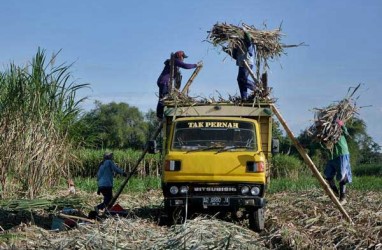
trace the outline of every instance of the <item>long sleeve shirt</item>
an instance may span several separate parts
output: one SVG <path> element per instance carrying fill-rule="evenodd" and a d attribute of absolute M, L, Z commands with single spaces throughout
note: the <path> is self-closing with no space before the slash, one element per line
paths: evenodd
<path fill-rule="evenodd" d="M 253 44 L 251 43 L 246 49 L 248 50 L 244 51 L 240 50 L 242 49 L 237 49 L 235 50 L 234 59 L 236 59 L 236 62 L 237 66 L 242 67 L 244 67 L 244 61 L 246 61 L 248 65 L 254 65 L 255 53 L 255 48 Z"/>
<path fill-rule="evenodd" d="M 113 176 L 114 172 L 121 174 L 125 173 L 124 172 L 122 169 L 118 168 L 116 164 L 111 160 L 105 160 L 100 166 L 98 171 L 97 176 L 98 187 L 112 187 L 113 185 Z"/>
<path fill-rule="evenodd" d="M 158 85 L 168 84 L 170 76 L 170 60 L 167 60 L 164 62 L 165 66 L 158 79 L 157 82 Z M 197 67 L 197 64 L 191 64 L 185 63 L 182 61 L 178 59 L 175 59 L 174 62 L 175 67 L 179 68 L 188 69 L 192 69 Z M 175 71 L 177 70 L 176 68 Z"/>

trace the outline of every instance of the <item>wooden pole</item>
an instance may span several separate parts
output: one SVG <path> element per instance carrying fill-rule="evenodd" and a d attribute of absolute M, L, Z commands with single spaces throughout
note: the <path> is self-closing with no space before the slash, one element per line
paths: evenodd
<path fill-rule="evenodd" d="M 170 57 L 170 61 L 169 66 L 170 64 L 170 74 L 169 81 L 168 92 L 171 93 L 174 86 L 175 69 L 175 54 L 173 53 L 171 53 Z"/>
<path fill-rule="evenodd" d="M 243 61 L 244 65 L 248 71 L 255 83 L 258 83 L 258 88 L 263 96 L 264 97 L 268 94 L 267 91 L 269 90 L 265 89 L 268 87 L 263 85 L 268 85 L 263 82 L 262 83 L 263 78 L 259 80 L 256 77 L 254 73 L 247 62 L 245 60 Z M 265 91 L 265 95 L 264 93 Z"/>
<path fill-rule="evenodd" d="M 112 199 L 108 205 L 107 207 L 110 208 L 112 207 L 120 195 L 127 184 L 130 178 L 134 175 L 137 170 L 140 163 L 144 158 L 144 157 L 148 151 L 149 147 L 147 144 L 144 150 L 139 158 L 131 172 L 128 175 L 125 180 L 120 187 L 116 194 Z M 151 139 L 151 140 L 155 140 L 159 134 L 162 128 L 164 123 L 166 120 L 166 118 L 164 118 L 160 123 L 157 128 L 157 129 Z"/>
<path fill-rule="evenodd" d="M 259 82 L 256 77 L 254 73 L 247 62 L 244 60 L 243 61 L 244 65 L 253 79 L 255 83 L 256 82 Z"/>
<path fill-rule="evenodd" d="M 198 66 L 196 68 L 185 85 L 182 91 L 180 92 L 184 95 L 188 94 L 188 90 L 193 81 L 198 74 L 201 69 L 204 66 L 202 65 Z"/>
<path fill-rule="evenodd" d="M 61 213 L 59 213 L 58 216 L 66 219 L 70 219 L 74 221 L 76 220 L 80 220 L 88 222 L 93 223 L 93 224 L 97 222 L 98 221 L 82 217 L 70 215 L 65 214 Z"/>
<path fill-rule="evenodd" d="M 343 215 L 346 217 L 347 221 L 353 224 L 352 220 L 338 200 L 337 198 L 328 184 L 322 176 L 309 156 L 301 145 L 297 140 L 292 132 L 289 128 L 285 121 L 278 110 L 274 105 L 275 104 L 271 104 L 271 105 L 273 112 L 277 117 L 280 122 L 283 126 L 289 137 L 292 141 L 303 158 L 305 162 L 309 167 L 312 171 L 315 176 L 316 177 L 326 193 L 331 199 Z"/>

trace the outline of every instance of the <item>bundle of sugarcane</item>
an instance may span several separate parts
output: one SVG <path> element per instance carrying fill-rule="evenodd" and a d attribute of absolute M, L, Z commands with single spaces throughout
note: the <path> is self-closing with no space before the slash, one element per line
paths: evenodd
<path fill-rule="evenodd" d="M 220 45 L 227 50 L 231 56 L 233 49 L 239 49 L 243 51 L 246 51 L 244 40 L 245 33 L 247 33 L 251 39 L 256 48 L 256 54 L 257 52 L 256 61 L 257 59 L 256 65 L 260 66 L 261 59 L 266 64 L 263 66 L 267 66 L 266 62 L 268 58 L 272 58 L 280 56 L 283 52 L 283 47 L 291 47 L 289 46 L 285 46 L 280 43 L 282 34 L 280 28 L 271 31 L 267 30 L 259 30 L 253 26 L 248 25 L 243 23 L 241 27 L 235 25 L 223 23 L 216 23 L 213 27 L 208 33 L 208 38 L 214 46 Z"/>
<path fill-rule="evenodd" d="M 350 119 L 356 114 L 358 109 L 352 97 L 355 92 L 360 86 L 359 84 L 355 89 L 351 95 L 345 98 L 336 104 L 332 104 L 325 108 L 315 108 L 315 115 L 314 124 L 307 130 L 308 134 L 315 140 L 319 142 L 323 145 L 330 150 L 332 149 L 334 144 L 338 141 L 342 133 L 341 125 L 339 125 L 339 121 L 345 123 Z"/>
<path fill-rule="evenodd" d="M 49 208 L 57 209 L 61 209 L 65 207 L 72 207 L 81 208 L 85 202 L 83 198 L 76 196 L 72 196 L 68 197 L 60 197 L 53 199 L 16 199 L 4 200 L 0 200 L 0 208 L 7 210 L 12 210 L 14 211 L 23 210 L 51 209 Z"/>

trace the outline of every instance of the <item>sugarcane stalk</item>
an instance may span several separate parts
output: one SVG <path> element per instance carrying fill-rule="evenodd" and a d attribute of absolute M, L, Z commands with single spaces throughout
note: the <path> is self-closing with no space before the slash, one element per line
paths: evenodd
<path fill-rule="evenodd" d="M 97 223 L 96 222 L 96 220 L 94 220 L 82 217 L 77 216 L 69 215 L 63 213 L 59 213 L 58 216 L 66 219 L 76 220 L 80 220 L 92 223 L 93 224 Z"/>

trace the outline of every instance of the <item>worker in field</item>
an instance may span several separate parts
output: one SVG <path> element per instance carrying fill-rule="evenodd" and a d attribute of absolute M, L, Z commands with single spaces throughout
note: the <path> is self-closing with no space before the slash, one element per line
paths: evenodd
<path fill-rule="evenodd" d="M 338 142 L 334 144 L 333 151 L 330 152 L 330 159 L 327 163 L 325 168 L 324 173 L 329 184 L 334 193 L 339 196 L 339 200 L 341 204 L 346 204 L 346 184 L 352 182 L 352 175 L 350 161 L 350 155 L 345 135 L 349 136 L 347 129 L 342 120 L 337 119 L 336 122 L 341 128 L 342 132 Z M 334 178 L 335 176 L 339 184 L 339 191 L 335 183 Z"/>
<path fill-rule="evenodd" d="M 97 180 L 98 188 L 97 193 L 98 195 L 103 194 L 103 202 L 95 207 L 95 211 L 98 215 L 99 210 L 105 209 L 110 202 L 113 196 L 112 192 L 113 186 L 113 177 L 114 173 L 118 173 L 127 178 L 127 174 L 115 164 L 113 160 L 113 152 L 106 152 L 103 157 L 103 161 L 100 163 L 97 175 Z"/>
<path fill-rule="evenodd" d="M 223 50 L 231 56 L 236 60 L 236 64 L 239 68 L 238 69 L 237 81 L 239 86 L 240 95 L 242 100 L 248 100 L 248 89 L 254 91 L 258 82 L 254 82 L 251 78 L 250 73 L 245 65 L 245 61 L 252 71 L 253 67 L 256 53 L 255 49 L 255 45 L 253 43 L 249 33 L 244 31 L 244 36 L 242 40 L 244 46 L 239 46 L 235 48 L 231 51 L 224 47 Z"/>
<path fill-rule="evenodd" d="M 157 81 L 157 85 L 159 88 L 159 99 L 156 111 L 158 119 L 160 120 L 163 118 L 163 114 L 164 108 L 163 99 L 167 96 L 169 92 L 170 76 L 171 69 L 170 65 L 171 59 L 167 59 L 164 63 L 165 65 Z M 200 61 L 196 64 L 192 64 L 184 63 L 184 58 L 188 57 L 184 51 L 178 51 L 174 53 L 174 70 L 175 88 L 179 90 L 181 83 L 181 76 L 179 68 L 188 69 L 192 69 L 202 64 Z"/>

